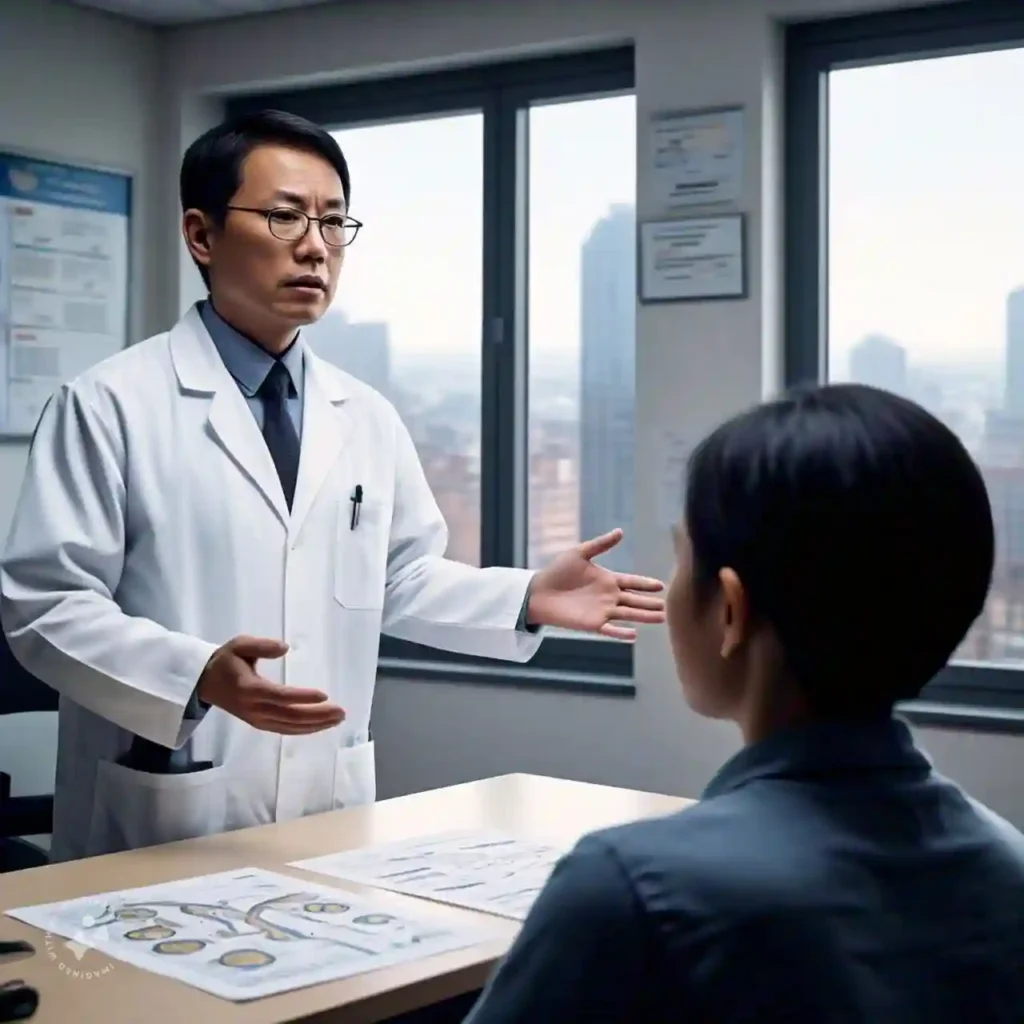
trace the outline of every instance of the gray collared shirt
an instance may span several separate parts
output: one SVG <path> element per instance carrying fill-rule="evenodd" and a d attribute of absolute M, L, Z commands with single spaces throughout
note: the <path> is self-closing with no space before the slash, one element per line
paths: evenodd
<path fill-rule="evenodd" d="M 238 385 L 261 429 L 263 425 L 264 410 L 258 391 L 276 360 L 274 356 L 236 330 L 219 315 L 209 300 L 200 303 L 200 315 L 226 367 Z M 292 381 L 288 403 L 288 409 L 300 439 L 302 435 L 302 419 L 305 376 L 305 362 L 301 342 L 297 338 L 280 358 L 288 370 Z"/>

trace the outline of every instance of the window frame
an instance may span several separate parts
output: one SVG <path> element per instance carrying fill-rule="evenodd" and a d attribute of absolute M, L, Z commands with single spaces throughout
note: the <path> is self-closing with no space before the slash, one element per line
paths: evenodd
<path fill-rule="evenodd" d="M 785 328 L 784 377 L 787 386 L 818 381 L 827 362 L 828 256 L 828 160 L 827 141 L 829 72 L 843 68 L 1024 46 L 1024 6 L 1017 0 L 959 0 L 953 3 L 816 21 L 794 22 L 785 26 L 784 261 Z M 918 700 L 905 706 L 908 717 L 921 723 L 997 731 L 1024 732 L 1024 669 L 960 662 L 943 669 Z"/>
<path fill-rule="evenodd" d="M 232 97 L 224 103 L 229 116 L 269 108 L 291 111 L 333 130 L 349 126 L 476 112 L 483 115 L 483 321 L 482 325 L 480 566 L 525 565 L 528 539 L 528 235 L 528 113 L 530 105 L 635 93 L 634 47 L 623 45 L 581 53 L 502 61 L 483 65 Z M 534 658 L 525 665 L 453 654 L 382 636 L 379 669 L 382 675 L 452 682 L 490 683 L 572 691 L 596 691 L 609 696 L 633 696 L 633 646 L 619 642 L 557 636 L 546 637 Z"/>

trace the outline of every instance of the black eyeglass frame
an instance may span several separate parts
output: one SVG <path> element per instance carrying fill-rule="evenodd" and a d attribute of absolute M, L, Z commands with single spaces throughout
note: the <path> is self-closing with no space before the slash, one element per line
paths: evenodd
<path fill-rule="evenodd" d="M 339 249 L 347 247 L 353 243 L 364 223 L 347 214 L 331 213 L 321 217 L 315 217 L 293 207 L 281 206 L 270 208 L 254 208 L 229 205 L 226 209 L 241 212 L 249 212 L 264 215 L 268 229 L 273 236 L 281 241 L 297 242 L 306 237 L 311 223 L 316 223 L 324 244 L 333 249 Z M 275 213 L 285 213 L 306 220 L 303 230 L 294 238 L 284 238 L 274 231 L 272 219 Z M 353 235 L 348 241 L 338 244 L 329 242 L 324 234 L 323 222 L 330 218 L 341 218 L 343 225 L 353 227 Z"/>

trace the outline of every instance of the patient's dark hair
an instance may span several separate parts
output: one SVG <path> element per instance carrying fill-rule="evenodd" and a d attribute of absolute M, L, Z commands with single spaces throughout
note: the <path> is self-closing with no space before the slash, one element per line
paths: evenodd
<path fill-rule="evenodd" d="M 984 607 L 993 572 L 994 531 L 990 504 L 981 473 L 955 434 L 926 410 L 897 395 L 865 386 L 846 384 L 801 389 L 739 415 L 716 429 L 696 449 L 689 462 L 686 513 L 698 600 L 714 594 L 720 569 L 732 567 L 746 587 L 753 615 L 774 627 L 793 677 L 818 714 L 855 717 L 883 712 L 898 701 L 913 698 L 948 661 Z"/>

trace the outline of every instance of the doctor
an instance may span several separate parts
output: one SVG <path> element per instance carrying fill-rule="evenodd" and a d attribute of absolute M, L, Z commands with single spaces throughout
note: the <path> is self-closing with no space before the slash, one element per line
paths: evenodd
<path fill-rule="evenodd" d="M 18 662 L 61 694 L 52 857 L 63 860 L 205 835 L 374 801 L 375 767 L 369 724 L 381 632 L 451 651 L 523 662 L 537 650 L 543 626 L 557 626 L 631 640 L 635 624 L 664 621 L 660 581 L 610 572 L 591 561 L 621 539 L 618 530 L 567 552 L 542 571 L 470 567 L 443 559 L 448 535 L 409 436 L 391 404 L 370 388 L 314 356 L 298 332 L 327 311 L 348 246 L 362 225 L 349 215 L 350 175 L 337 141 L 317 126 L 288 114 L 267 112 L 216 127 L 194 142 L 184 157 L 180 176 L 184 239 L 210 293 L 170 331 L 129 347 L 61 388 L 46 406 L 37 428 L 0 575 L 2 625 Z"/>

